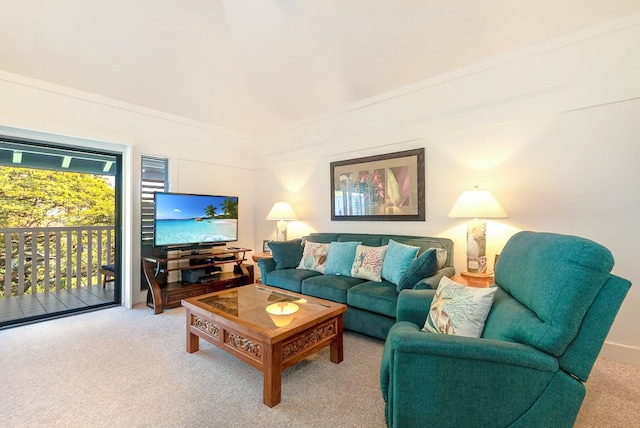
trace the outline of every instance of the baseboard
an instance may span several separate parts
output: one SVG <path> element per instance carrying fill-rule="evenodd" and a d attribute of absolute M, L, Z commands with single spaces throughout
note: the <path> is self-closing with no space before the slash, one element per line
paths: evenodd
<path fill-rule="evenodd" d="M 599 356 L 603 358 L 635 366 L 640 368 L 640 348 L 626 345 L 619 344 L 614 342 L 605 342 Z"/>

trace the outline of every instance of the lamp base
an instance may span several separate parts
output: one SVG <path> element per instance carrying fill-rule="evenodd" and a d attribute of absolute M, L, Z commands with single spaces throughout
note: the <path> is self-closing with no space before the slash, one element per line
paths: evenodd
<path fill-rule="evenodd" d="M 283 241 L 287 241 L 287 221 L 283 220 L 279 220 L 277 223 L 276 232 L 276 240 L 279 240 L 279 235 L 282 235 Z"/>
<path fill-rule="evenodd" d="M 488 276 L 487 271 L 486 244 L 486 222 L 476 219 L 467 222 L 467 270 L 463 272 L 463 275 L 470 277 L 482 278 Z"/>
<path fill-rule="evenodd" d="M 463 276 L 473 278 L 487 278 L 495 276 L 493 275 L 495 274 L 491 271 L 487 271 L 482 273 L 477 273 L 465 271 L 462 271 L 461 274 Z"/>

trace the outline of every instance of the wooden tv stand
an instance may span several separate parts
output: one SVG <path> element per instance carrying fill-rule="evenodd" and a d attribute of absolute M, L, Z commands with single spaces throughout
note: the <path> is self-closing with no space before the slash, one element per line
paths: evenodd
<path fill-rule="evenodd" d="M 195 253 L 190 253 L 186 251 L 179 251 L 179 255 L 168 257 L 143 257 L 142 261 L 144 274 L 148 284 L 147 305 L 154 309 L 155 314 L 163 313 L 164 308 L 177 307 L 181 305 L 181 300 L 191 297 L 253 283 L 254 279 L 253 265 L 244 264 L 246 252 L 251 252 L 251 249 L 234 247 L 220 248 L 202 249 Z M 233 264 L 233 272 L 220 272 L 220 276 L 210 280 L 205 279 L 201 282 L 190 283 L 176 282 L 160 283 L 157 278 L 159 273 L 167 273 L 171 271 L 193 270 L 222 265 Z"/>

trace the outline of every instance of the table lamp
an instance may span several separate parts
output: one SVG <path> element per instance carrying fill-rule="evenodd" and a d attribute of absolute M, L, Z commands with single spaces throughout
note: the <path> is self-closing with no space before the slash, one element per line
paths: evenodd
<path fill-rule="evenodd" d="M 479 219 L 494 218 L 504 218 L 508 216 L 490 191 L 480 189 L 476 186 L 473 190 L 463 192 L 449 213 L 447 217 L 460 218 L 472 218 L 467 225 L 467 270 L 460 273 L 464 276 L 477 277 L 487 277 L 493 274 L 487 271 L 486 240 L 486 222 Z"/>
<path fill-rule="evenodd" d="M 298 220 L 296 215 L 292 209 L 289 203 L 281 201 L 274 204 L 271 210 L 268 214 L 266 218 L 268 220 L 276 220 L 278 221 L 276 229 L 276 241 L 280 232 L 283 236 L 283 240 L 287 240 L 287 221 Z"/>
<path fill-rule="evenodd" d="M 272 320 L 277 327 L 283 327 L 289 325 L 292 321 L 295 314 L 299 309 L 298 305 L 293 303 L 283 302 L 279 302 L 270 305 L 266 307 L 266 310 Z"/>

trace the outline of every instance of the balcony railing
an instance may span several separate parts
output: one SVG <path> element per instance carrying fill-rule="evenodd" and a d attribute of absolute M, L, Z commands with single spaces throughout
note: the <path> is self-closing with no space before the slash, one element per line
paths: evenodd
<path fill-rule="evenodd" d="M 76 227 L 13 228 L 0 228 L 0 297 L 11 297 L 74 288 L 83 286 L 102 285 L 101 265 L 112 264 L 114 260 L 115 231 L 113 226 L 80 226 Z"/>

